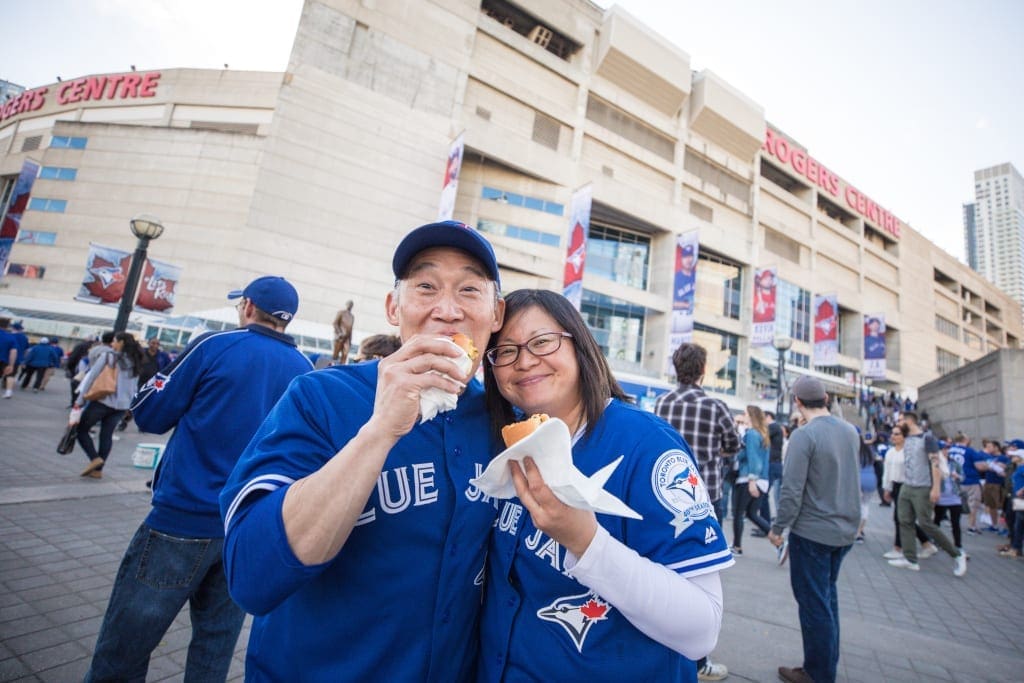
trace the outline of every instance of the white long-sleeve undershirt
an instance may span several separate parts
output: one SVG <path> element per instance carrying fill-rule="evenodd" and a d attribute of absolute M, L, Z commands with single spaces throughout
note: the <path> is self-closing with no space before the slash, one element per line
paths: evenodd
<path fill-rule="evenodd" d="M 571 552 L 567 553 L 565 567 L 570 576 L 597 593 L 617 609 L 639 630 L 657 642 L 693 660 L 706 656 L 716 645 L 722 621 L 723 601 L 721 581 L 717 570 L 697 576 L 685 577 L 666 567 L 641 556 L 637 552 L 610 536 L 607 530 L 599 526 L 596 535 L 581 558 L 576 558 Z"/>

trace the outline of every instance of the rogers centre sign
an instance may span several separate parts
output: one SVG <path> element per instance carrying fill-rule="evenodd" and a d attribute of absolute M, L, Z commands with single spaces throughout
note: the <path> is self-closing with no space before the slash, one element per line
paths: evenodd
<path fill-rule="evenodd" d="M 837 199 L 842 196 L 848 207 L 895 237 L 900 237 L 902 224 L 898 218 L 852 186 L 841 181 L 838 176 L 800 148 L 795 146 L 771 129 L 767 129 L 765 142 L 762 147 L 763 151 L 808 180 L 813 186 L 817 186 Z"/>
<path fill-rule="evenodd" d="M 89 76 L 57 84 L 55 88 L 50 85 L 26 91 L 0 106 L 0 122 L 17 115 L 38 110 L 45 106 L 52 87 L 58 104 L 62 106 L 80 103 L 107 100 L 127 100 L 141 98 L 150 98 L 156 95 L 161 72 L 115 74 L 111 75 Z"/>

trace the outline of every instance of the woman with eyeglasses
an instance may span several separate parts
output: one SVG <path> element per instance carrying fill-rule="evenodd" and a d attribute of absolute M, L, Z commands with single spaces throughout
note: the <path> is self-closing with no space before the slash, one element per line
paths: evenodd
<path fill-rule="evenodd" d="M 625 455 L 603 487 L 644 517 L 639 521 L 565 506 L 546 485 L 532 459 L 510 464 L 518 498 L 501 501 L 488 555 L 477 680 L 630 680 L 697 681 L 695 660 L 709 653 L 716 643 L 721 623 L 722 593 L 718 571 L 734 564 L 688 446 L 670 424 L 630 404 L 578 311 L 560 294 L 539 290 L 517 290 L 506 297 L 506 320 L 485 354 L 484 373 L 486 397 L 497 439 L 502 426 L 539 412 L 561 420 L 570 428 L 573 465 L 587 477 Z"/>

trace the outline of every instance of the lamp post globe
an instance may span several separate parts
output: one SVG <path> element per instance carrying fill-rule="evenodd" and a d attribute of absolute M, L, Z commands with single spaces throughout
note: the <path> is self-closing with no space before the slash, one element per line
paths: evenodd
<path fill-rule="evenodd" d="M 784 387 L 785 354 L 791 347 L 793 343 L 793 339 L 788 336 L 780 335 L 773 338 L 773 345 L 778 354 L 777 383 L 777 393 L 776 420 L 783 420 L 789 417 L 783 414 L 785 385 Z"/>
<path fill-rule="evenodd" d="M 160 237 L 164 231 L 164 227 L 160 219 L 154 216 L 146 214 L 140 214 L 130 219 L 130 226 L 132 234 L 139 238 L 131 260 L 129 269 L 114 325 L 114 333 L 126 331 L 129 316 L 133 307 L 141 273 L 146 259 L 146 254 L 149 242 Z"/>

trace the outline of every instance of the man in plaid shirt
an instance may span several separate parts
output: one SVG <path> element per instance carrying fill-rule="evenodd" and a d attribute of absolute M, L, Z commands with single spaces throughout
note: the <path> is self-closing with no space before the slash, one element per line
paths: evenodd
<path fill-rule="evenodd" d="M 723 519 L 722 467 L 724 459 L 738 452 L 741 445 L 737 429 L 731 413 L 723 401 L 707 396 L 701 386 L 705 374 L 707 353 L 701 345 L 683 342 L 673 353 L 673 361 L 679 386 L 674 390 L 661 396 L 656 400 L 654 412 L 672 425 L 684 438 L 692 450 L 718 521 Z M 697 661 L 698 681 L 717 681 L 728 677 L 726 665 L 715 663 L 706 657 Z"/>
<path fill-rule="evenodd" d="M 655 413 L 673 425 L 690 446 L 707 489 L 709 498 L 720 521 L 724 516 L 724 510 L 720 509 L 722 498 L 722 465 L 725 458 L 738 452 L 741 445 L 736 425 L 730 411 L 723 401 L 707 396 L 701 386 L 705 373 L 707 353 L 701 345 L 690 343 L 682 343 L 673 354 L 673 360 L 679 385 L 676 389 L 659 397 L 655 405 Z"/>

